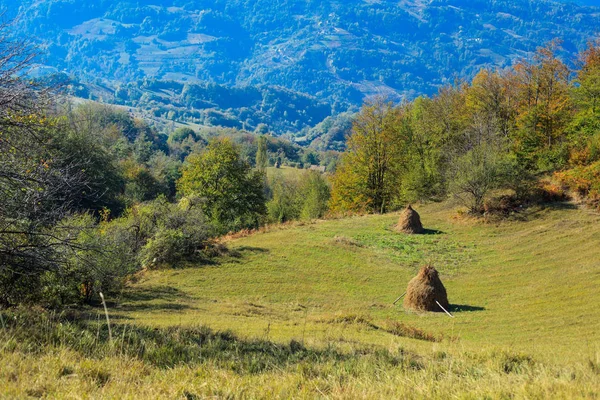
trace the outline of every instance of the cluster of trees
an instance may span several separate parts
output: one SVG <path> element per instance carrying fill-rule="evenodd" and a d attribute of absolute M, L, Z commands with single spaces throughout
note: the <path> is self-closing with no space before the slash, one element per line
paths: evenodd
<path fill-rule="evenodd" d="M 531 60 L 523 60 L 507 70 L 481 70 L 470 83 L 460 82 L 443 88 L 433 98 L 421 97 L 412 102 L 395 106 L 380 100 L 365 106 L 356 118 L 348 145 L 333 181 L 332 208 L 337 211 L 359 211 L 384 212 L 411 201 L 443 198 L 450 193 L 461 199 L 472 213 L 484 213 L 486 197 L 496 188 L 512 189 L 515 197 L 522 198 L 531 195 L 533 178 L 558 171 L 557 176 L 563 183 L 574 187 L 584 194 L 595 194 L 598 186 L 599 129 L 598 110 L 600 90 L 600 49 L 593 42 L 579 57 L 580 68 L 574 72 L 558 57 L 559 43 L 554 41 L 539 49 Z"/>
<path fill-rule="evenodd" d="M 40 82 L 24 79 L 34 54 L 24 42 L 12 42 L 7 34 L 0 37 L 0 305 L 12 305 L 27 302 L 56 305 L 95 301 L 100 291 L 108 295 L 119 292 L 131 274 L 141 269 L 180 262 L 203 260 L 222 251 L 214 239 L 228 232 L 257 227 L 268 222 L 301 218 L 317 218 L 323 215 L 328 199 L 328 188 L 321 174 L 308 174 L 302 185 L 304 201 L 299 212 L 281 217 L 280 213 L 270 212 L 281 193 L 267 176 L 269 167 L 330 162 L 335 155 L 301 148 L 283 139 L 260 135 L 268 130 L 262 126 L 255 135 L 233 130 L 196 131 L 186 127 L 175 128 L 167 135 L 121 109 L 90 103 L 73 106 Z"/>
<path fill-rule="evenodd" d="M 160 81 L 152 79 L 145 79 L 123 85 L 119 85 L 115 91 L 113 100 L 116 104 L 130 106 L 146 110 L 154 116 L 184 123 L 192 123 L 209 126 L 216 126 L 250 130 L 254 130 L 261 124 L 269 125 L 271 131 L 280 133 L 294 132 L 314 126 L 330 115 L 333 109 L 328 104 L 314 97 L 278 87 L 259 87 L 255 86 L 233 87 L 211 83 L 185 84 L 173 81 Z"/>
<path fill-rule="evenodd" d="M 168 137 L 122 111 L 98 105 L 82 105 L 70 111 L 59 105 L 51 107 L 38 102 L 39 90 L 20 83 L 14 90 L 22 92 L 22 108 L 6 108 L 1 118 L 0 151 L 0 303 L 9 305 L 28 301 L 54 305 L 95 301 L 99 292 L 116 293 L 131 274 L 142 268 L 187 261 L 195 261 L 210 257 L 219 249 L 213 239 L 228 232 L 258 227 L 266 223 L 299 218 L 317 218 L 323 215 L 328 199 L 328 187 L 320 173 L 309 174 L 303 185 L 303 202 L 301 212 L 282 214 L 271 205 L 280 202 L 280 182 L 267 179 L 268 166 L 288 162 L 282 146 L 283 140 L 257 136 L 248 141 L 250 135 L 241 133 L 227 137 L 204 137 L 189 128 L 177 128 Z M 302 170 L 287 168 L 297 174 L 302 177 Z M 4 104 L 13 107 L 12 99 Z"/>
<path fill-rule="evenodd" d="M 460 82 L 441 88 L 438 95 L 396 105 L 380 99 L 366 104 L 356 117 L 348 113 L 326 118 L 319 124 L 299 130 L 307 149 L 269 134 L 269 128 L 245 108 L 272 108 L 284 118 L 288 108 L 300 117 L 308 97 L 284 106 L 269 90 L 233 89 L 217 85 L 184 85 L 173 82 L 143 81 L 148 90 L 178 98 L 180 109 L 235 106 L 245 113 L 244 120 L 255 130 L 253 134 L 233 128 L 171 128 L 167 134 L 119 109 L 87 103 L 76 107 L 49 101 L 48 91 L 23 78 L 32 56 L 23 43 L 15 43 L 0 34 L 0 304 L 35 302 L 54 305 L 93 301 L 99 292 L 117 292 L 132 273 L 142 268 L 208 258 L 220 251 L 214 239 L 227 232 L 294 220 L 321 218 L 329 212 L 385 212 L 417 200 L 442 199 L 451 194 L 461 199 L 473 214 L 486 211 L 486 200 L 495 189 L 511 189 L 517 201 L 530 198 L 536 177 L 554 172 L 561 183 L 600 203 L 600 48 L 593 44 L 580 56 L 580 67 L 574 72 L 558 57 L 560 47 L 556 41 L 539 50 L 532 59 L 505 70 L 481 70 L 470 83 Z M 344 136 L 351 130 L 341 161 L 336 152 L 324 150 L 343 147 Z M 318 165 L 335 174 L 330 183 Z M 124 86 L 124 98 L 135 92 Z"/>

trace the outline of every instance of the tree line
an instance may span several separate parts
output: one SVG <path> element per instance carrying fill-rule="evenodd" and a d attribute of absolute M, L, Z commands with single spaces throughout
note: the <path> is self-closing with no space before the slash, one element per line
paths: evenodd
<path fill-rule="evenodd" d="M 551 197 L 564 189 L 571 189 L 597 203 L 599 198 L 600 122 L 598 112 L 600 96 L 600 47 L 592 42 L 576 61 L 578 68 L 573 70 L 557 56 L 561 42 L 553 41 L 538 50 L 531 59 L 518 61 L 513 67 L 500 70 L 482 69 L 470 83 L 461 81 L 441 88 L 437 95 L 395 105 L 380 99 L 365 105 L 357 117 L 333 182 L 331 209 L 338 212 L 384 212 L 418 200 L 442 199 L 451 194 L 461 200 L 471 213 L 482 214 L 489 208 L 488 196 L 496 190 L 504 189 L 510 192 L 503 200 L 512 204 L 532 201 L 532 196 L 540 194 L 539 177 L 551 178 L 559 186 L 541 195 Z"/>

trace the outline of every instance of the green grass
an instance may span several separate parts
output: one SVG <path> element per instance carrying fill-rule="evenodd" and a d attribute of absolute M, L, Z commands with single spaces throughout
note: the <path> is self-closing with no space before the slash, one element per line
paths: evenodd
<path fill-rule="evenodd" d="M 528 220 L 488 224 L 451 218 L 455 215 L 441 206 L 431 205 L 420 209 L 425 226 L 438 233 L 415 236 L 400 235 L 390 230 L 397 215 L 359 217 L 304 225 L 234 240 L 228 244 L 239 255 L 222 259 L 215 265 L 173 270 L 148 272 L 131 290 L 121 312 L 138 323 L 158 326 L 189 325 L 201 322 L 220 329 L 229 329 L 246 336 L 261 335 L 270 324 L 270 337 L 285 340 L 303 335 L 316 343 L 341 334 L 358 337 L 372 343 L 389 343 L 388 335 L 340 326 L 337 330 L 318 322 L 337 315 L 358 314 L 376 321 L 400 321 L 431 332 L 459 338 L 462 346 L 477 348 L 483 345 L 497 347 L 507 346 L 538 355 L 573 359 L 594 354 L 600 344 L 600 295 L 600 216 L 581 210 L 562 209 L 541 211 Z M 415 315 L 391 304 L 403 291 L 420 266 L 429 262 L 437 267 L 448 290 L 450 301 L 457 306 L 454 320 L 442 314 Z M 148 301 L 139 301 L 138 296 L 147 296 Z"/>
<path fill-rule="evenodd" d="M 417 208 L 429 235 L 406 236 L 390 230 L 398 215 L 369 216 L 286 226 L 228 242 L 232 253 L 207 266 L 144 272 L 126 292 L 118 306 L 110 308 L 118 343 L 128 351 L 107 350 L 105 326 L 101 319 L 85 325 L 59 321 L 43 324 L 51 334 L 41 335 L 37 347 L 45 350 L 37 353 L 27 339 L 27 328 L 9 328 L 0 344 L 0 364 L 10 366 L 0 370 L 0 381 L 6 381 L 4 392 L 16 396 L 29 391 L 57 398 L 82 393 L 96 397 L 205 397 L 309 397 L 540 398 L 600 397 L 600 215 L 562 205 L 530 213 L 519 220 L 489 223 L 457 218 L 455 211 L 440 203 Z M 438 313 L 414 314 L 392 304 L 422 264 L 432 263 L 439 269 L 453 307 L 454 319 Z M 204 335 L 211 338 L 210 345 L 194 343 L 190 338 Z M 56 332 L 56 326 L 71 326 L 72 333 Z M 100 368 L 99 377 L 85 368 Z M 84 345 L 76 338 L 91 336 Z M 230 339 L 225 346 L 220 335 Z"/>
<path fill-rule="evenodd" d="M 271 167 L 267 167 L 267 175 L 270 179 L 277 174 L 281 174 L 285 179 L 290 180 L 296 180 L 300 178 L 301 174 L 307 170 L 303 169 L 295 168 L 287 166 L 282 166 L 279 168 Z"/>

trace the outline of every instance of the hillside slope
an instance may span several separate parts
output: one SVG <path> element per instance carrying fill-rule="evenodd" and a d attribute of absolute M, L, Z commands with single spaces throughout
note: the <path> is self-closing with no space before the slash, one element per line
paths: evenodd
<path fill-rule="evenodd" d="M 321 222 L 234 239 L 229 244 L 237 255 L 222 259 L 216 265 L 149 272 L 133 287 L 120 313 L 138 323 L 160 326 L 204 324 L 221 329 L 231 329 L 243 336 L 261 337 L 268 328 L 269 336 L 278 340 L 305 339 L 315 344 L 349 340 L 378 344 L 393 342 L 406 344 L 407 340 L 370 327 L 364 320 L 381 327 L 392 321 L 398 321 L 433 334 L 456 339 L 459 346 L 474 350 L 485 348 L 511 348 L 554 361 L 569 359 L 585 359 L 600 350 L 600 308 L 592 306 L 599 303 L 600 265 L 600 216 L 565 206 L 541 211 L 531 220 L 487 224 L 452 219 L 453 213 L 438 204 L 419 208 L 424 224 L 432 234 L 412 236 L 397 234 L 389 229 L 397 215 L 371 216 Z M 451 319 L 442 314 L 415 315 L 391 304 L 403 291 L 420 266 L 432 262 L 441 272 L 456 318 Z"/>
<path fill-rule="evenodd" d="M 228 240 L 232 252 L 211 264 L 143 272 L 117 306 L 108 298 L 112 337 L 101 308 L 54 313 L 41 310 L 4 310 L 0 336 L 0 397 L 98 398 L 117 399 L 158 398 L 419 398 L 436 399 L 459 398 L 598 398 L 600 385 L 600 294 L 597 289 L 600 282 L 600 215 L 561 205 L 521 216 L 521 220 L 488 224 L 457 218 L 454 210 L 438 204 L 418 207 L 429 234 L 409 237 L 389 230 L 397 215 L 367 216 L 275 228 L 267 232 Z M 421 264 L 433 262 L 442 273 L 455 319 L 440 313 L 414 314 L 392 304 Z"/>

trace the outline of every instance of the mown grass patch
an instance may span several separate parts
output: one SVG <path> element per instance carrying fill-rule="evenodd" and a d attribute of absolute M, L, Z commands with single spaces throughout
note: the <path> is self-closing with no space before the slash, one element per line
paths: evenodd
<path fill-rule="evenodd" d="M 386 228 L 375 232 L 358 234 L 354 239 L 360 246 L 372 247 L 390 258 L 392 262 L 409 267 L 415 272 L 423 265 L 427 264 L 438 265 L 446 275 L 458 273 L 464 264 L 470 262 L 474 245 L 470 243 L 460 243 L 440 231 L 430 231 L 430 233 L 413 235 L 398 233 Z"/>

